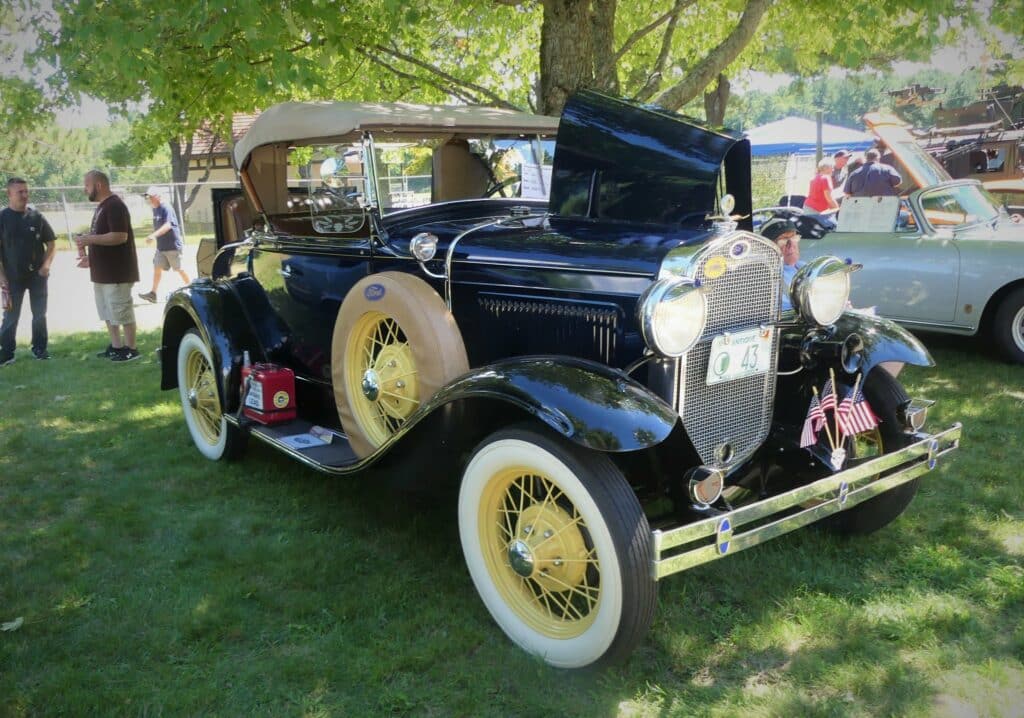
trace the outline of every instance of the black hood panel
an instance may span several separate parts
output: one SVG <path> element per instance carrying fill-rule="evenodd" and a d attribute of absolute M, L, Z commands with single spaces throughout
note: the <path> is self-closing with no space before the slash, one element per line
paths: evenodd
<path fill-rule="evenodd" d="M 723 130 L 712 130 L 679 115 L 658 108 L 638 105 L 585 90 L 572 96 L 563 111 L 556 144 L 549 207 L 552 214 L 569 217 L 696 227 L 704 225 L 706 216 L 714 213 L 723 163 L 725 162 L 726 190 L 736 198 L 735 213 L 749 216 L 751 209 L 750 156 L 749 141 Z"/>

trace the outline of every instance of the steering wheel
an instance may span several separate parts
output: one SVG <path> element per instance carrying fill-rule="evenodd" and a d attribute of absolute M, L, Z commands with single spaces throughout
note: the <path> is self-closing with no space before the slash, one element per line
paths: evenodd
<path fill-rule="evenodd" d="M 519 174 L 515 174 L 502 181 L 493 183 L 487 189 L 484 194 L 484 198 L 488 198 L 499 192 L 500 192 L 502 197 L 509 197 L 505 194 L 505 190 L 509 187 L 521 181 L 521 177 Z"/>

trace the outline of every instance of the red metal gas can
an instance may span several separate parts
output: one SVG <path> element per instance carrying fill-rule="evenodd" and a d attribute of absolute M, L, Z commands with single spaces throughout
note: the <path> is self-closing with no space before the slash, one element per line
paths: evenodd
<path fill-rule="evenodd" d="M 269 363 L 258 363 L 253 365 L 242 367 L 242 381 L 243 393 L 246 388 L 246 377 L 250 379 L 247 393 L 245 395 L 244 415 L 263 424 L 275 424 L 291 420 L 296 417 L 295 388 L 294 372 L 290 369 Z"/>

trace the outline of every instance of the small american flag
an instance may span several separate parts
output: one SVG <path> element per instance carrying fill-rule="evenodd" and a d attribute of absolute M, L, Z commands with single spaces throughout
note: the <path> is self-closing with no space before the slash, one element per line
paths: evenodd
<path fill-rule="evenodd" d="M 857 388 L 845 397 L 836 409 L 837 421 L 840 428 L 844 434 L 850 436 L 870 430 L 879 424 L 879 420 L 872 411 L 861 390 Z"/>
<path fill-rule="evenodd" d="M 817 440 L 817 436 L 825 422 L 825 415 L 817 395 L 812 397 L 807 416 L 804 423 L 801 435 L 800 446 L 802 448 L 815 444 Z"/>
<path fill-rule="evenodd" d="M 832 379 L 826 381 L 820 396 L 820 400 L 822 412 L 829 410 L 835 411 L 836 407 L 836 396 L 833 387 Z M 824 414 L 822 414 L 823 420 L 824 418 Z"/>

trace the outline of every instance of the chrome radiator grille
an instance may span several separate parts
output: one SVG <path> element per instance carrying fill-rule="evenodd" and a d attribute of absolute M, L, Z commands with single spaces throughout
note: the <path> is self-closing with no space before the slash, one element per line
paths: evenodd
<path fill-rule="evenodd" d="M 703 462 L 721 466 L 738 462 L 749 456 L 765 439 L 769 431 L 773 406 L 779 338 L 776 330 L 772 329 L 771 369 L 764 374 L 708 386 L 706 380 L 712 339 L 725 331 L 739 331 L 763 325 L 774 325 L 780 310 L 781 263 L 777 251 L 767 241 L 748 235 L 734 235 L 714 241 L 697 259 L 695 276 L 708 290 L 708 322 L 702 338 L 679 362 L 677 408 L 691 439 Z M 721 461 L 719 449 L 726 444 L 731 448 L 731 458 L 726 462 Z"/>

